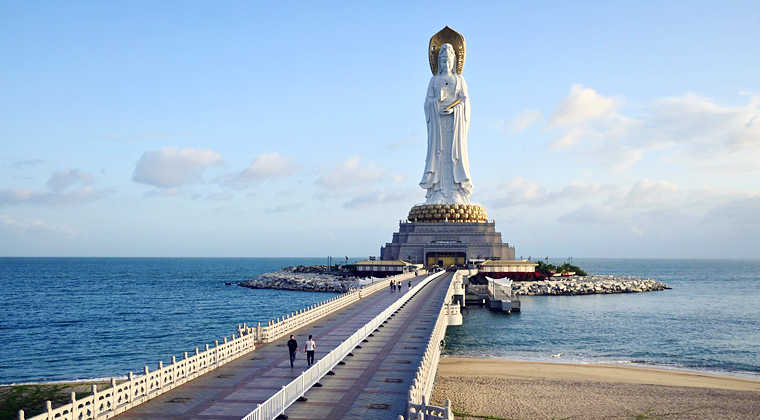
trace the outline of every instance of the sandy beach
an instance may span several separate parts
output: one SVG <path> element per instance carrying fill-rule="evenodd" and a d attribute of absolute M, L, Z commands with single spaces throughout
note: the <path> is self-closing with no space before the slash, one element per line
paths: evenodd
<path fill-rule="evenodd" d="M 531 420 L 560 419 L 672 419 L 753 420 L 760 419 L 760 381 L 749 379 L 690 372 L 615 365 L 587 365 L 513 361 L 497 359 L 443 358 L 440 363 L 432 402 L 437 405 L 449 398 L 456 412 L 471 414 L 456 418 L 471 419 L 485 418 Z"/>

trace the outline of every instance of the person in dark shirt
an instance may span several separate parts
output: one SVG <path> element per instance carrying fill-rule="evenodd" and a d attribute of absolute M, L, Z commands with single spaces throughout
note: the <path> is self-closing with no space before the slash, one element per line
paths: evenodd
<path fill-rule="evenodd" d="M 296 354 L 299 350 L 297 342 L 294 338 L 294 335 L 290 335 L 290 339 L 287 343 L 287 344 L 289 351 L 291 368 L 294 367 L 294 363 L 296 356 Z"/>

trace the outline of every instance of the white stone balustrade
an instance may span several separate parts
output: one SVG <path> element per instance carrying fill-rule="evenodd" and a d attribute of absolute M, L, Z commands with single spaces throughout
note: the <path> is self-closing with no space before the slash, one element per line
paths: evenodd
<path fill-rule="evenodd" d="M 151 372 L 146 365 L 143 375 L 136 376 L 130 371 L 127 381 L 117 385 L 115 379 L 111 379 L 111 387 L 98 391 L 96 386 L 92 386 L 92 394 L 77 401 L 73 392 L 69 404 L 54 409 L 48 400 L 46 412 L 30 418 L 29 420 L 73 420 L 108 419 L 197 377 L 255 349 L 254 336 L 233 336 L 229 342 L 226 337 L 223 343 L 215 342 L 215 346 L 211 348 L 207 345 L 205 351 L 201 352 L 196 348 L 195 354 L 189 357 L 186 351 L 183 359 L 178 362 L 174 356 L 171 364 L 163 367 L 163 362 L 158 362 L 158 369 Z M 24 419 L 23 410 L 19 414 L 19 419 Z"/>
<path fill-rule="evenodd" d="M 460 307 L 458 303 L 452 304 L 451 300 L 457 289 L 457 278 L 468 274 L 468 270 L 459 270 L 454 276 L 446 294 L 427 346 L 408 394 L 407 419 L 412 420 L 434 419 L 439 420 L 453 420 L 454 417 L 450 401 L 446 400 L 446 407 L 428 406 L 427 402 L 432 393 L 441 351 L 441 344 L 445 336 L 446 328 L 450 323 L 451 317 L 457 315 L 461 318 Z M 404 419 L 400 415 L 399 419 Z"/>

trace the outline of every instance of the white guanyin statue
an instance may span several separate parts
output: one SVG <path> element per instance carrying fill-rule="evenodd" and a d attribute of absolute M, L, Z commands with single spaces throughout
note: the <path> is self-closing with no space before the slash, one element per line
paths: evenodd
<path fill-rule="evenodd" d="M 464 62 L 463 57 L 458 57 L 454 47 L 449 43 L 443 43 L 437 50 L 431 41 L 431 68 L 435 69 L 428 88 L 424 107 L 427 124 L 427 152 L 426 163 L 420 186 L 427 190 L 425 204 L 470 204 L 469 196 L 474 188 L 470 177 L 467 149 L 467 135 L 469 127 L 471 111 L 466 82 L 460 73 Z M 464 52 L 463 37 L 460 53 Z M 432 63 L 435 57 L 437 66 Z M 437 51 L 437 57 L 432 56 Z"/>

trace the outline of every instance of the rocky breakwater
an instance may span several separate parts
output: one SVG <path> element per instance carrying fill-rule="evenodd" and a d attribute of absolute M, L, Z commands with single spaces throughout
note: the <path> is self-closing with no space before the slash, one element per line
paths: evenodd
<path fill-rule="evenodd" d="M 349 291 L 358 286 L 358 279 L 352 276 L 345 276 L 338 274 L 334 274 L 328 271 L 326 266 L 297 266 L 295 267 L 286 267 L 276 272 L 266 273 L 255 279 L 248 280 L 240 283 L 239 286 L 256 289 L 272 289 L 306 291 L 344 293 Z"/>
<path fill-rule="evenodd" d="M 601 275 L 591 275 L 587 276 L 575 276 L 549 279 L 540 281 L 520 282 L 513 282 L 512 287 L 513 292 L 520 295 L 578 295 L 624 293 L 632 293 L 654 291 L 670 289 L 667 285 L 657 280 L 623 276 Z"/>

